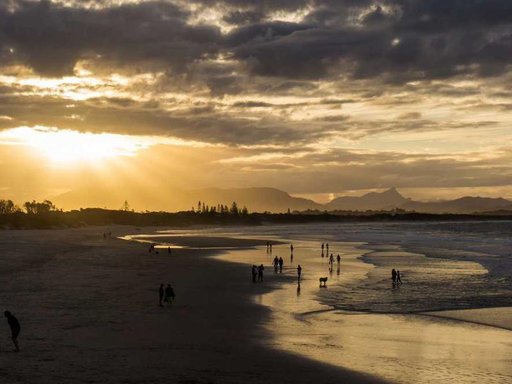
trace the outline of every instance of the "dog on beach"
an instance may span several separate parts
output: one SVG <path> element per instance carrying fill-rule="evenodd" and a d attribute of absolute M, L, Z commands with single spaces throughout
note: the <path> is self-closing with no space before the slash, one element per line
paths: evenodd
<path fill-rule="evenodd" d="M 319 279 L 320 287 L 326 287 L 326 283 L 328 279 L 328 277 L 322 277 L 320 278 Z"/>

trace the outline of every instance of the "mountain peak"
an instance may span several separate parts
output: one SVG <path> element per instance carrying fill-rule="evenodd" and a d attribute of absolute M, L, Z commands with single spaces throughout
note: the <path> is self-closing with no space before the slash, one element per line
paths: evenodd
<path fill-rule="evenodd" d="M 397 187 L 392 187 L 387 190 L 381 193 L 381 195 L 383 195 L 394 196 L 403 198 L 403 197 L 398 191 L 396 188 Z"/>

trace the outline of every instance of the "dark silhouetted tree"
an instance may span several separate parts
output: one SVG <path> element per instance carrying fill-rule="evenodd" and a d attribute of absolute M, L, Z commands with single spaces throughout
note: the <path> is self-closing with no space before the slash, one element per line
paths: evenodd
<path fill-rule="evenodd" d="M 233 202 L 231 207 L 229 211 L 230 214 L 233 215 L 238 215 L 239 213 L 238 206 L 236 202 Z"/>
<path fill-rule="evenodd" d="M 10 200 L 0 200 L 0 214 L 12 214 L 20 211 L 19 207 L 18 207 Z"/>
<path fill-rule="evenodd" d="M 27 213 L 30 214 L 42 214 L 57 210 L 56 209 L 56 208 L 51 201 L 47 200 L 46 200 L 42 202 L 37 202 L 34 200 L 31 202 L 26 202 L 24 203 L 24 207 Z"/>
<path fill-rule="evenodd" d="M 130 206 L 127 200 L 125 200 L 122 206 L 121 210 L 125 211 L 129 211 L 130 210 Z"/>

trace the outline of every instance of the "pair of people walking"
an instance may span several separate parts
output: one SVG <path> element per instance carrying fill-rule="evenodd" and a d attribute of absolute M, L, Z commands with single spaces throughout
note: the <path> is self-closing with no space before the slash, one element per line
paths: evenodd
<path fill-rule="evenodd" d="M 164 284 L 161 284 L 159 290 L 159 306 L 163 307 L 165 305 L 162 303 L 172 304 L 175 298 L 175 294 L 174 290 L 170 284 L 169 284 L 164 289 Z"/>
<path fill-rule="evenodd" d="M 251 270 L 252 276 L 252 282 L 254 283 L 259 282 L 263 282 L 263 278 L 264 278 L 263 274 L 264 268 L 263 264 L 260 264 L 260 266 L 253 265 Z"/>
<path fill-rule="evenodd" d="M 283 273 L 282 272 L 284 261 L 282 257 L 279 257 L 279 259 L 276 255 L 273 261 L 274 269 L 274 270 L 276 274 L 279 268 L 279 273 Z"/>
<path fill-rule="evenodd" d="M 392 278 L 392 282 L 394 286 L 396 285 L 400 285 L 402 284 L 400 271 L 398 270 L 392 269 L 392 274 L 391 272 Z"/>

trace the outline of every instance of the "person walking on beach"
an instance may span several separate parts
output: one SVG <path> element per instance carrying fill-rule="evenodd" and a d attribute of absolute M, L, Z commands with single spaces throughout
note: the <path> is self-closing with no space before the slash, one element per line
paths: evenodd
<path fill-rule="evenodd" d="M 396 283 L 401 285 L 402 284 L 400 271 L 398 269 L 396 272 Z"/>
<path fill-rule="evenodd" d="M 397 274 L 395 269 L 392 269 L 392 282 L 394 286 L 396 284 Z"/>
<path fill-rule="evenodd" d="M 326 255 L 329 254 L 329 245 L 330 244 L 326 243 Z"/>
<path fill-rule="evenodd" d="M 259 282 L 263 282 L 264 277 L 263 273 L 264 269 L 264 267 L 262 263 L 258 268 L 258 280 Z"/>
<path fill-rule="evenodd" d="M 6 311 L 5 310 L 4 315 L 7 319 L 11 332 L 11 337 L 15 347 L 15 351 L 18 352 L 20 351 L 17 339 L 21 329 L 19 322 L 16 317 L 9 312 L 10 311 Z"/>
<path fill-rule="evenodd" d="M 281 256 L 278 261 L 279 267 L 279 272 L 282 273 L 282 272 L 284 261 Z"/>
<path fill-rule="evenodd" d="M 159 288 L 159 306 L 161 307 L 163 306 L 164 290 L 164 284 L 162 283 Z"/>
<path fill-rule="evenodd" d="M 273 260 L 274 271 L 276 274 L 278 270 L 279 260 L 277 256 L 275 256 Z"/>
<path fill-rule="evenodd" d="M 266 252 L 269 253 L 269 244 L 270 244 L 268 240 L 266 243 Z"/>
<path fill-rule="evenodd" d="M 302 270 L 302 266 L 301 268 L 300 263 L 297 268 L 298 281 L 300 282 Z"/>
<path fill-rule="evenodd" d="M 271 255 L 272 253 L 272 243 L 269 243 L 269 248 Z"/>
<path fill-rule="evenodd" d="M 293 255 L 293 251 L 294 249 L 293 244 L 290 244 L 290 249 L 291 255 Z"/>
<path fill-rule="evenodd" d="M 322 255 L 324 251 L 324 243 L 322 243 L 321 245 Z"/>
<path fill-rule="evenodd" d="M 329 259 L 329 263 L 331 266 L 331 268 L 334 262 L 334 257 L 332 253 L 331 254 Z"/>
<path fill-rule="evenodd" d="M 252 276 L 252 282 L 255 283 L 256 283 L 257 274 L 258 274 L 256 265 L 253 265 L 252 268 L 252 272 L 251 270 Z"/>
<path fill-rule="evenodd" d="M 170 256 L 172 252 L 170 246 L 168 248 L 168 253 Z"/>
<path fill-rule="evenodd" d="M 169 284 L 168 284 L 165 290 L 165 303 L 166 301 L 169 305 L 170 304 L 174 301 L 175 297 L 175 293 L 171 285 Z"/>
<path fill-rule="evenodd" d="M 337 263 L 340 264 L 341 258 L 341 257 L 338 253 L 337 258 Z"/>

